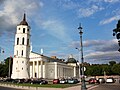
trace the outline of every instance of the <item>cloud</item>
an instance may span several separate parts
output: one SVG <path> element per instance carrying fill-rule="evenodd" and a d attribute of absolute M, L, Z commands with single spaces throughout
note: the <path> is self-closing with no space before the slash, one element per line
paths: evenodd
<path fill-rule="evenodd" d="M 110 18 L 100 21 L 100 25 L 108 24 L 112 22 L 112 21 L 119 20 L 120 19 L 120 15 L 116 15 L 118 16 L 114 16 Z"/>
<path fill-rule="evenodd" d="M 59 3 L 58 4 L 66 9 L 70 9 L 68 10 L 72 9 L 75 9 L 79 7 L 79 2 L 78 4 L 77 0 L 58 0 Z"/>
<path fill-rule="evenodd" d="M 119 52 L 118 51 L 119 47 L 117 43 L 118 43 L 117 40 L 113 39 L 114 40 L 107 40 L 109 41 L 105 40 L 100 40 L 96 42 L 93 42 L 93 44 L 89 43 L 89 41 L 87 42 L 87 46 L 92 47 L 92 51 L 85 55 L 85 59 L 88 61 L 92 60 L 93 62 L 93 60 L 96 61 L 102 60 L 106 62 L 108 60 L 115 60 L 119 61 L 120 55 L 119 57 Z M 99 42 L 101 43 L 98 43 Z"/>
<path fill-rule="evenodd" d="M 83 41 L 84 51 L 85 55 L 84 56 L 86 60 L 86 61 L 90 62 L 88 61 L 93 61 L 93 63 L 95 59 L 95 61 L 104 60 L 102 61 L 107 60 L 115 60 L 119 61 L 120 56 L 119 55 L 118 49 L 119 49 L 118 43 L 116 39 L 112 39 L 114 40 L 91 40 Z M 70 43 L 72 44 L 69 46 L 74 47 L 79 46 L 80 41 L 79 43 L 79 41 L 75 41 Z"/>
<path fill-rule="evenodd" d="M 119 0 L 104 0 L 104 2 L 113 3 L 119 2 Z"/>
<path fill-rule="evenodd" d="M 105 62 L 113 60 L 120 62 L 119 58 L 120 58 L 119 52 L 117 51 L 114 51 L 110 52 L 93 52 L 86 55 L 85 56 L 86 61 L 90 62 L 89 61 L 95 62 L 93 61 L 98 62 Z"/>
<path fill-rule="evenodd" d="M 85 8 L 80 8 L 78 11 L 79 17 L 88 17 L 99 11 L 101 11 L 103 8 L 96 5 L 92 5 L 92 6 L 88 8 L 89 7 Z"/>
<path fill-rule="evenodd" d="M 19 25 L 19 23 L 21 19 L 22 18 L 20 18 L 23 14 L 25 10 L 29 15 L 32 15 L 37 10 L 41 7 L 43 6 L 42 2 L 39 3 L 34 0 L 16 0 L 18 1 L 12 0 L 4 0 L 4 3 L 3 4 L 2 2 L 2 7 L 0 7 L 0 36 L 4 34 L 5 33 L 9 33 L 10 35 L 15 32 L 15 28 L 18 23 Z M 1 1 L 3 2 L 3 1 L 3 0 Z"/>

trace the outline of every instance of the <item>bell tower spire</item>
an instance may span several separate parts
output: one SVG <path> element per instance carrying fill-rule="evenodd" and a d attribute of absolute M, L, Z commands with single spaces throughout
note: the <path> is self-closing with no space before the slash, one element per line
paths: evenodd
<path fill-rule="evenodd" d="M 28 26 L 28 24 L 26 20 L 26 14 L 24 13 L 23 19 L 20 23 L 19 25 L 24 25 Z"/>
<path fill-rule="evenodd" d="M 24 12 L 23 21 L 26 21 L 26 14 Z"/>

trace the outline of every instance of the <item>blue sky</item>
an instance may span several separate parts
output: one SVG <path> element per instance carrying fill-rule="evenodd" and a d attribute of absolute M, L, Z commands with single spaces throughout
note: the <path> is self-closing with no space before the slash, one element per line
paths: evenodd
<path fill-rule="evenodd" d="M 116 26 L 117 22 L 120 18 L 120 11 L 119 7 L 120 3 L 120 0 L 0 0 L 0 47 L 4 48 L 5 52 L 0 54 L 0 60 L 2 60 L 8 57 L 9 56 L 13 56 L 14 39 L 16 28 L 16 27 L 21 21 L 23 17 L 24 12 L 26 13 L 27 17 L 27 21 L 31 27 L 31 40 L 34 53 L 35 52 L 40 53 L 42 47 L 44 51 L 44 55 L 51 56 L 56 56 L 59 58 L 67 59 L 71 53 L 75 59 L 80 60 L 79 53 L 80 52 L 74 48 L 80 48 L 80 44 L 79 31 L 78 29 L 79 23 L 82 23 L 83 31 L 83 36 L 84 56 L 84 60 L 89 63 L 107 63 L 112 60 L 117 60 L 115 61 L 120 62 L 120 53 L 117 51 L 119 47 L 118 46 L 116 38 L 112 36 L 112 30 L 117 27 Z"/>

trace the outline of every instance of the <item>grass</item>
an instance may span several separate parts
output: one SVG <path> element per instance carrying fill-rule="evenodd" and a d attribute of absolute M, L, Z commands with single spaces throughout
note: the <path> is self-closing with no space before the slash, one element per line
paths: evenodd
<path fill-rule="evenodd" d="M 45 84 L 45 85 L 39 85 L 39 84 L 29 84 L 29 83 L 23 83 L 23 84 L 4 83 L 4 84 L 7 84 L 7 85 L 26 86 L 26 87 L 68 88 L 68 87 L 76 86 L 81 84 Z M 3 83 L 2 83 L 3 84 Z"/>

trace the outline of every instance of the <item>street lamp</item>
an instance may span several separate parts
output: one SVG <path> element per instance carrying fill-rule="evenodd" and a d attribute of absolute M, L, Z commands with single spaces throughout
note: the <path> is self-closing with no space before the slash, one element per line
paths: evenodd
<path fill-rule="evenodd" d="M 4 50 L 1 46 L 0 49 L 0 53 L 4 53 Z"/>
<path fill-rule="evenodd" d="M 84 69 L 84 61 L 83 54 L 83 50 L 82 37 L 83 31 L 82 30 L 81 23 L 78 28 L 80 36 L 80 43 L 81 49 L 80 47 L 81 55 L 81 68 L 82 66 L 81 71 L 81 76 L 82 74 L 81 81 L 81 90 L 87 90 L 85 82 Z M 76 47 L 76 49 L 77 49 L 77 48 Z"/>
<path fill-rule="evenodd" d="M 10 55 L 9 60 L 9 68 L 8 77 L 11 78 L 11 63 L 12 57 Z"/>

